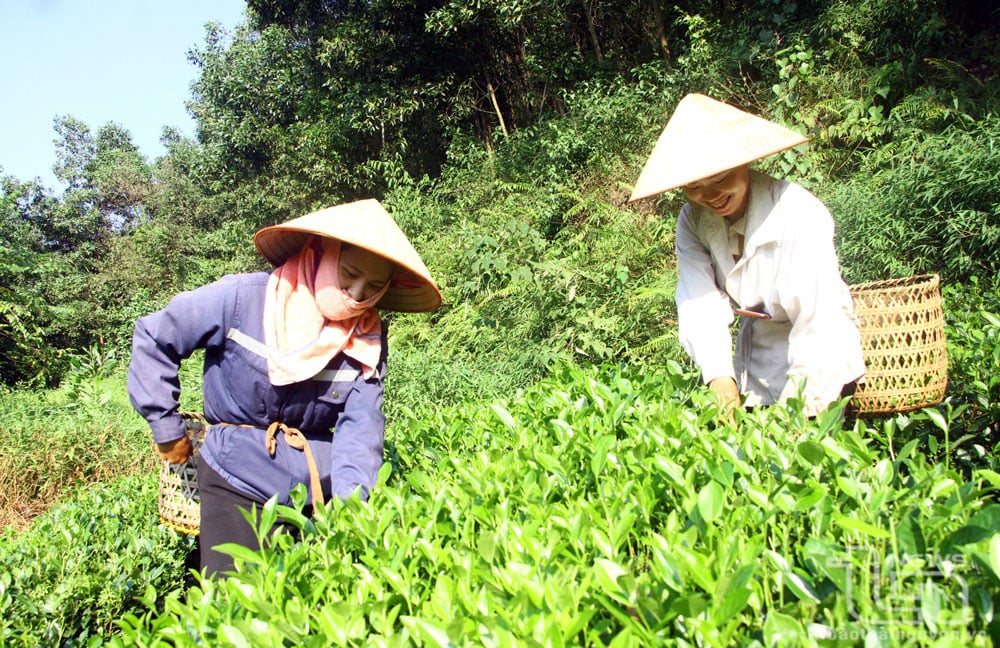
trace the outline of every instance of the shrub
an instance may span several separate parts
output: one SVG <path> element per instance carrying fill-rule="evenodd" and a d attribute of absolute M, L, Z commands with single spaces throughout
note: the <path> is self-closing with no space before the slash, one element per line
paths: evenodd
<path fill-rule="evenodd" d="M 92 483 L 113 481 L 125 475 L 140 473 L 151 474 L 155 468 L 155 456 L 151 449 L 148 428 L 129 403 L 124 386 L 123 368 L 116 352 L 95 347 L 69 357 L 70 369 L 60 389 L 44 391 L 19 390 L 0 394 L 0 483 L 5 484 L 0 494 L 0 528 L 24 528 L 32 517 L 72 490 Z"/>
<path fill-rule="evenodd" d="M 796 405 L 740 415 L 740 428 L 718 424 L 712 396 L 691 373 L 670 364 L 660 372 L 634 368 L 560 369 L 550 380 L 490 405 L 416 411 L 392 429 L 393 455 L 367 505 L 352 499 L 321 507 L 310 520 L 269 502 L 259 514 L 265 531 L 280 516 L 301 530 L 301 542 L 281 533 L 261 553 L 233 548 L 239 571 L 227 581 L 201 581 L 184 595 L 172 593 L 144 614 L 128 613 L 122 621 L 122 643 L 188 645 L 249 644 L 318 646 L 369 643 L 384 645 L 658 645 L 668 642 L 720 646 L 754 643 L 803 645 L 837 637 L 882 644 L 895 635 L 922 646 L 944 632 L 969 645 L 988 645 L 1000 630 L 993 619 L 1000 566 L 1000 509 L 992 496 L 1000 477 L 988 471 L 966 479 L 944 464 L 931 465 L 913 441 L 887 455 L 873 447 L 877 429 L 842 427 L 839 409 L 808 421 Z"/>
<path fill-rule="evenodd" d="M 912 133 L 879 153 L 870 155 L 860 172 L 844 183 L 824 187 L 822 197 L 835 215 L 838 226 L 837 243 L 845 273 L 851 282 L 900 277 L 938 271 L 947 282 L 963 282 L 972 276 L 993 277 L 1000 271 L 995 252 L 1000 244 L 1000 189 L 994 179 L 1000 175 L 1000 158 L 993 153 L 1000 135 L 1000 118 L 989 117 L 966 127 L 952 126 L 940 134 Z"/>
<path fill-rule="evenodd" d="M 5 612 L 0 618 L 0 644 L 7 646 L 78 646 L 99 645 L 101 637 L 109 637 L 116 632 L 116 620 L 138 605 L 137 600 L 149 588 L 162 593 L 176 590 L 183 585 L 185 556 L 193 549 L 193 540 L 159 525 L 156 508 L 156 480 L 148 474 L 94 487 L 38 517 L 30 529 L 19 533 L 6 532 L 0 539 L 0 606 Z"/>
<path fill-rule="evenodd" d="M 961 456 L 976 464 L 986 463 L 994 469 L 1000 469 L 1000 379 L 996 370 L 1000 364 L 1000 281 L 996 278 L 981 283 L 974 277 L 968 285 L 946 284 L 942 289 L 945 307 L 949 362 L 948 397 L 959 407 L 956 440 L 963 443 Z"/>

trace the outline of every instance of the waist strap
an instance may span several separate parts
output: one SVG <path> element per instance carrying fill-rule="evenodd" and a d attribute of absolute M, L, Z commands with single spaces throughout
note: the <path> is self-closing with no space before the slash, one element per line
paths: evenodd
<path fill-rule="evenodd" d="M 276 438 L 278 432 L 283 432 L 287 446 L 305 452 L 310 478 L 310 487 L 312 495 L 313 505 L 325 503 L 317 465 L 307 439 L 299 429 L 290 427 L 280 421 L 274 421 L 267 429 L 265 437 L 265 447 L 271 458 L 275 455 L 277 443 Z M 242 424 L 220 423 L 222 425 L 236 427 L 255 428 L 256 426 Z"/>

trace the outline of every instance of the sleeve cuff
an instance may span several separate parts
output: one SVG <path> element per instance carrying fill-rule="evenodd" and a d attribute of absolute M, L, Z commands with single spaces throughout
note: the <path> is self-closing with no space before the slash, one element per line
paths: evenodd
<path fill-rule="evenodd" d="M 701 363 L 700 368 L 703 380 L 706 385 L 716 378 L 723 377 L 732 377 L 735 381 L 736 375 L 732 358 L 727 355 L 726 357 L 714 359 L 711 361 Z"/>
<path fill-rule="evenodd" d="M 156 421 L 148 422 L 152 431 L 153 441 L 158 444 L 171 442 L 180 438 L 186 434 L 186 430 L 184 422 L 180 417 L 170 417 Z"/>

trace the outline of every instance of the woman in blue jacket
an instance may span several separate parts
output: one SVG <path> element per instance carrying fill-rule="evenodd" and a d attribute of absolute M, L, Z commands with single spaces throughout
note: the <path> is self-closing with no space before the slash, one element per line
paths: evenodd
<path fill-rule="evenodd" d="M 178 407 L 180 392 L 178 373 L 181 362 L 197 349 L 204 349 L 203 399 L 207 430 L 199 455 L 198 484 L 201 502 L 200 540 L 202 568 L 210 574 L 233 570 L 232 558 L 212 548 L 227 542 L 257 548 L 256 532 L 241 513 L 276 496 L 280 504 L 291 505 L 289 493 L 299 483 L 307 485 L 311 504 L 356 495 L 366 500 L 382 462 L 385 420 L 382 409 L 387 350 L 385 328 L 377 312 L 382 309 L 411 312 L 432 311 L 442 303 L 441 294 L 417 252 L 378 201 L 369 199 L 325 209 L 257 232 L 253 240 L 259 252 L 276 268 L 272 272 L 233 275 L 174 297 L 164 309 L 137 320 L 127 384 L 133 406 L 149 423 L 159 455 L 172 463 L 184 463 L 192 451 Z"/>

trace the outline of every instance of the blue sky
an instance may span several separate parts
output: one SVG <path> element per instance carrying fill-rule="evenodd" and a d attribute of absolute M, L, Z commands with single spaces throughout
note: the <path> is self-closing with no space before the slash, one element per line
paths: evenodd
<path fill-rule="evenodd" d="M 65 187 L 52 175 L 55 153 L 53 119 L 66 113 L 88 124 L 93 132 L 110 121 L 128 128 L 140 152 L 151 160 L 164 153 L 159 141 L 163 126 L 173 126 L 189 137 L 194 135 L 194 123 L 184 106 L 198 71 L 187 59 L 188 49 L 204 46 L 205 23 L 214 20 L 230 30 L 244 21 L 245 0 L 0 0 L 0 166 L 4 175 L 12 175 L 25 182 L 37 176 L 58 193 Z"/>

